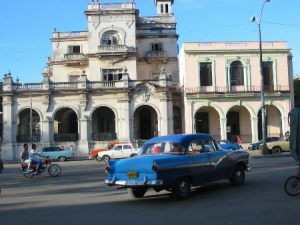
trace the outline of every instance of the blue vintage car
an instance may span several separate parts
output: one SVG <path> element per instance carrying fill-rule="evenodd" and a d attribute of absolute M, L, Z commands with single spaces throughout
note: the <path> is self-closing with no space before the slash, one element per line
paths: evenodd
<path fill-rule="evenodd" d="M 218 142 L 221 148 L 223 149 L 232 150 L 236 150 L 244 148 L 241 146 L 243 145 L 237 144 L 239 143 L 232 142 L 228 140 L 218 140 Z"/>
<path fill-rule="evenodd" d="M 51 146 L 53 147 L 44 147 L 41 152 L 38 153 L 46 157 L 48 157 L 53 160 L 55 160 L 66 161 L 67 159 L 74 158 L 74 152 L 71 150 L 65 150 L 61 148 L 56 146 Z"/>
<path fill-rule="evenodd" d="M 178 199 L 184 199 L 189 196 L 192 186 L 197 186 L 222 179 L 228 179 L 232 185 L 238 186 L 243 184 L 245 179 L 245 171 L 249 169 L 248 162 L 249 154 L 244 151 L 224 150 L 220 149 L 218 144 L 210 134 L 181 134 L 176 135 L 156 137 L 145 142 L 141 149 L 139 156 L 122 160 L 114 160 L 110 161 L 105 170 L 108 174 L 105 183 L 111 186 L 115 185 L 121 187 L 128 188 L 129 193 L 135 198 L 139 198 L 143 197 L 147 190 L 151 188 L 158 192 L 162 190 L 170 191 L 172 196 Z"/>

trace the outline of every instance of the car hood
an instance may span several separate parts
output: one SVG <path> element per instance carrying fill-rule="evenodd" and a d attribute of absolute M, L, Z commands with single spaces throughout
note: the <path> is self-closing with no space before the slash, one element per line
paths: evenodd
<path fill-rule="evenodd" d="M 106 148 L 96 148 L 98 149 L 93 149 L 91 150 L 92 152 L 97 151 L 97 152 L 102 151 L 106 151 L 108 149 Z"/>
<path fill-rule="evenodd" d="M 183 155 L 158 154 L 160 155 L 143 155 L 131 158 L 124 159 L 118 160 L 111 160 L 109 163 L 110 167 L 115 171 L 113 172 L 121 172 L 119 173 L 131 171 L 145 172 L 145 173 L 149 172 L 153 172 L 152 167 L 155 161 L 155 164 L 167 164 L 172 162 L 173 161 L 178 161 L 178 157 L 183 157 Z"/>

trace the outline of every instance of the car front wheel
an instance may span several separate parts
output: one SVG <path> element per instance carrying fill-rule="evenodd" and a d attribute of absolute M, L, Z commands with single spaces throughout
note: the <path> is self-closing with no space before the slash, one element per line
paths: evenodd
<path fill-rule="evenodd" d="M 177 183 L 172 189 L 172 195 L 175 199 L 179 200 L 183 200 L 188 198 L 190 194 L 191 190 L 191 186 L 190 182 L 186 179 L 182 179 L 177 182 Z"/>
<path fill-rule="evenodd" d="M 239 186 L 243 184 L 245 180 L 245 171 L 243 167 L 241 166 L 236 166 L 236 167 L 233 173 L 229 179 L 229 180 L 231 184 L 231 185 L 235 186 Z"/>

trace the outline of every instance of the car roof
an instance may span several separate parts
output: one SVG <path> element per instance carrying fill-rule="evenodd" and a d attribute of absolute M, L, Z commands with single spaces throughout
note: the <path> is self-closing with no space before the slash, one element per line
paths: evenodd
<path fill-rule="evenodd" d="M 208 134 L 196 133 L 198 134 L 180 134 L 164 136 L 161 136 L 153 138 L 145 142 L 144 144 L 150 144 L 160 142 L 173 142 L 180 143 L 185 146 L 189 144 L 192 141 L 196 139 L 213 139 L 212 135 Z"/>

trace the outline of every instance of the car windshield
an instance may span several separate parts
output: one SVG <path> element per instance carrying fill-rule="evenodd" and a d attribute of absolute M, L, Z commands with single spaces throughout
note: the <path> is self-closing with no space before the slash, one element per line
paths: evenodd
<path fill-rule="evenodd" d="M 143 146 L 141 152 L 142 155 L 146 155 L 161 154 L 185 154 L 185 148 L 180 143 L 170 142 L 160 142 L 156 143 L 153 143 L 146 145 Z"/>

